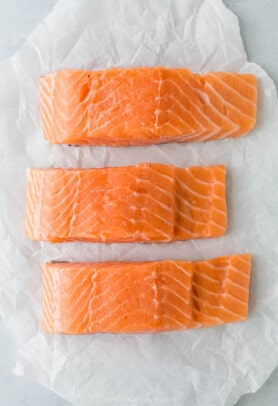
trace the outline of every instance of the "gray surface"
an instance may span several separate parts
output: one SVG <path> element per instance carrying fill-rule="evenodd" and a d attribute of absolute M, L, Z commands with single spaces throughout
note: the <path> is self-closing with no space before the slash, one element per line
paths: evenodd
<path fill-rule="evenodd" d="M 278 21 L 278 0 L 223 0 L 226 5 L 234 14 L 238 16 L 240 24 L 241 32 L 244 44 L 250 61 L 255 62 L 264 68 L 264 69 L 274 81 L 277 87 L 278 85 L 278 55 L 277 51 L 278 37 L 278 31 L 277 27 Z"/>
<path fill-rule="evenodd" d="M 278 0 L 224 0 L 225 4 L 239 17 L 243 39 L 250 60 L 259 64 L 265 69 L 278 85 L 278 56 L 277 52 L 278 34 Z M 0 406 L 66 406 L 70 404 L 45 388 L 26 379 L 13 376 L 11 371 L 15 363 L 15 344 L 14 340 L 0 319 Z M 12 56 L 37 25 L 51 10 L 57 0 L 0 0 L 0 62 Z M 276 369 L 264 386 L 255 394 L 247 394 L 238 402 L 237 406 L 278 406 L 278 369 Z"/>

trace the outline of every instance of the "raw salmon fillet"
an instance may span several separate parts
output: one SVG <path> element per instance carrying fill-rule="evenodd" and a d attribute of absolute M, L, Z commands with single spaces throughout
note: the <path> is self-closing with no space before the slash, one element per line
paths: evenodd
<path fill-rule="evenodd" d="M 40 94 L 41 120 L 45 138 L 55 144 L 81 144 L 119 146 L 154 144 L 173 142 L 202 141 L 244 136 L 254 127 L 256 120 L 257 96 L 257 86 L 256 77 L 251 74 L 239 74 L 220 72 L 213 72 L 202 76 L 192 73 L 187 69 L 169 69 L 161 67 L 151 68 L 144 67 L 127 69 L 112 69 L 100 71 L 70 70 L 62 70 L 41 78 L 39 82 Z"/>
<path fill-rule="evenodd" d="M 245 320 L 248 314 L 249 283 L 251 266 L 251 258 L 249 254 L 241 254 L 221 257 L 204 261 L 195 262 L 166 260 L 161 262 L 133 262 L 89 263 L 48 263 L 43 266 L 43 310 L 42 327 L 46 332 L 53 333 L 78 334 L 102 332 L 123 333 L 148 333 L 204 327 Z"/>
<path fill-rule="evenodd" d="M 178 240 L 220 236 L 224 234 L 227 224 L 227 214 L 225 194 L 225 166 L 220 166 L 181 168 L 166 165 L 145 163 L 132 166 L 95 169 L 29 169 L 27 196 L 27 204 L 25 230 L 26 236 L 32 239 L 54 242 L 70 241 L 121 242 L 166 242 Z"/>

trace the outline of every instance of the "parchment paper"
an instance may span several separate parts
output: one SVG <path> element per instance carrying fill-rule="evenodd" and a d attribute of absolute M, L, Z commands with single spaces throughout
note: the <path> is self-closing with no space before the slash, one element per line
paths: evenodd
<path fill-rule="evenodd" d="M 278 247 L 277 240 L 278 218 L 277 162 L 278 140 L 278 122 L 277 95 L 273 82 L 259 66 L 247 62 L 236 17 L 227 10 L 220 0 L 147 0 L 143 1 L 113 0 L 60 0 L 54 10 L 36 30 L 19 52 L 0 67 L 0 169 L 1 173 L 0 270 L 0 312 L 17 339 L 17 361 L 15 373 L 25 375 L 50 388 L 77 405 L 233 405 L 241 395 L 259 388 L 278 364 Z M 256 74 L 259 82 L 258 118 L 256 128 L 243 139 L 194 144 L 120 148 L 51 146 L 43 138 L 39 118 L 38 77 L 61 68 L 101 69 L 116 66 L 135 66 L 139 65 L 186 66 L 197 72 L 217 71 L 250 72 Z M 223 238 L 162 244 L 116 244 L 108 245 L 76 243 L 54 245 L 29 241 L 23 235 L 27 167 L 77 166 L 86 167 L 133 164 L 143 161 L 170 163 L 180 166 L 224 164 L 228 167 L 227 192 L 229 215 L 229 230 Z M 198 260 L 220 255 L 250 251 L 254 255 L 251 282 L 250 317 L 246 322 L 208 329 L 153 335 L 111 335 L 65 336 L 45 335 L 40 331 L 41 299 L 41 263 L 50 260 L 86 261 L 117 260 L 160 260 L 164 258 Z"/>

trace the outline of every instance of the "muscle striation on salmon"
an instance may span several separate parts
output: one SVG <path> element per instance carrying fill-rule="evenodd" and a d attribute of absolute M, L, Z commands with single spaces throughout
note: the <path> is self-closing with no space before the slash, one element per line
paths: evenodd
<path fill-rule="evenodd" d="M 223 72 L 214 72 L 201 76 L 183 68 L 141 67 L 126 69 L 117 68 L 100 71 L 62 70 L 39 79 L 40 95 L 41 119 L 44 136 L 48 141 L 58 144 L 77 144 L 117 146 L 142 145 L 175 142 L 196 142 L 245 136 L 254 126 L 256 121 L 257 97 L 257 78 L 251 74 L 239 74 Z"/>
<path fill-rule="evenodd" d="M 248 314 L 249 283 L 251 267 L 251 258 L 249 254 L 238 254 L 198 262 L 166 260 L 161 262 L 50 263 L 43 265 L 43 306 L 42 329 L 49 333 L 79 334 L 107 332 L 118 333 L 146 333 L 188 329 L 200 327 L 212 326 L 245 320 Z"/>
<path fill-rule="evenodd" d="M 206 167 L 179 168 L 168 165 L 144 163 L 133 166 L 92 169 L 35 169 L 29 170 L 28 180 L 25 231 L 26 236 L 32 239 L 54 242 L 73 241 L 104 242 L 165 242 L 195 238 L 216 237 L 224 235 L 227 225 L 227 213 L 225 193 L 226 169 L 222 165 Z"/>

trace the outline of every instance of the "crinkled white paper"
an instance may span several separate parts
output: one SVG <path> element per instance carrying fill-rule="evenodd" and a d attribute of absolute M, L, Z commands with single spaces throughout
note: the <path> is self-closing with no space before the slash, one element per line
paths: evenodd
<path fill-rule="evenodd" d="M 0 67 L 0 180 L 1 184 L 0 255 L 0 312 L 17 339 L 17 362 L 15 372 L 29 377 L 45 385 L 77 405 L 191 405 L 204 406 L 233 405 L 241 395 L 259 388 L 278 364 L 278 203 L 277 177 L 278 173 L 278 118 L 276 90 L 272 81 L 259 66 L 247 62 L 236 17 L 227 10 L 220 0 L 71 0 L 60 0 L 54 10 L 37 29 L 18 53 Z M 48 144 L 43 138 L 39 118 L 39 101 L 37 81 L 40 76 L 61 68 L 99 69 L 117 66 L 135 66 L 140 65 L 185 66 L 196 72 L 219 70 L 256 73 L 259 83 L 258 121 L 255 130 L 242 139 L 197 144 L 169 145 L 121 148 L 56 146 Z M 26 171 L 28 167 L 69 166 L 93 167 L 134 164 L 143 161 L 170 163 L 180 166 L 222 164 L 228 166 L 227 193 L 229 216 L 229 230 L 223 238 L 180 242 L 169 244 L 113 244 L 109 245 L 76 243 L 54 245 L 29 241 L 23 235 L 25 205 Z M 194 260 L 240 252 L 252 252 L 253 264 L 251 283 L 250 316 L 246 322 L 207 329 L 152 335 L 109 335 L 65 336 L 45 335 L 40 330 L 41 298 L 41 263 L 51 260 L 83 261 L 187 259 Z"/>

